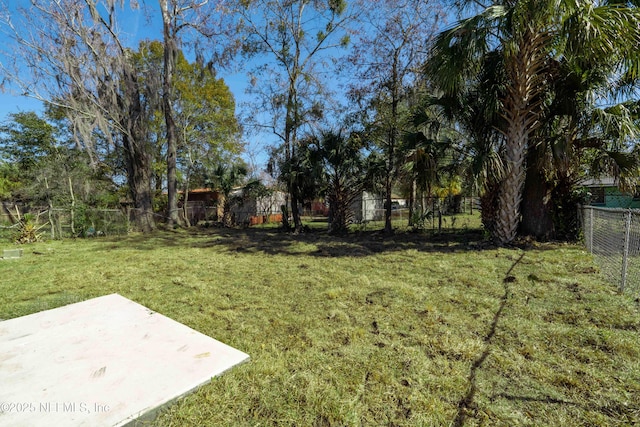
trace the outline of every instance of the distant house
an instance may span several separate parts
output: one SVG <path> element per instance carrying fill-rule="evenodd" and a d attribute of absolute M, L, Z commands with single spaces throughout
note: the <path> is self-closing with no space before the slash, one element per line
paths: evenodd
<path fill-rule="evenodd" d="M 351 209 L 354 215 L 352 220 L 357 223 L 372 221 L 383 221 L 385 218 L 385 209 L 386 201 L 384 195 L 376 194 L 364 190 L 351 204 Z M 391 199 L 392 219 L 402 218 L 406 214 L 407 208 L 407 200 L 396 195 L 392 195 Z"/>
<path fill-rule="evenodd" d="M 235 224 L 252 225 L 261 224 L 267 222 L 278 222 L 282 221 L 282 207 L 286 202 L 286 196 L 284 192 L 276 191 L 267 196 L 257 198 L 252 196 L 247 197 L 243 197 L 242 190 L 237 190 L 232 193 L 234 200 L 231 206 L 231 211 Z"/>
<path fill-rule="evenodd" d="M 384 216 L 384 201 L 382 196 L 365 191 L 364 191 L 354 199 L 351 205 L 351 210 L 354 212 L 353 221 L 357 223 L 382 220 Z"/>
<path fill-rule="evenodd" d="M 587 190 L 589 194 L 588 199 L 588 204 L 592 206 L 596 206 L 614 208 L 640 208 L 640 196 L 638 193 L 634 194 L 624 193 L 620 190 L 617 181 L 611 177 L 602 177 L 604 178 L 589 179 L 582 182 L 581 186 Z"/>

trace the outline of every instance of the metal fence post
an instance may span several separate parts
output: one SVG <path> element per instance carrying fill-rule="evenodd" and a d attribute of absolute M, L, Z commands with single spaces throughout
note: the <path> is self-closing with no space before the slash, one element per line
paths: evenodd
<path fill-rule="evenodd" d="M 593 230 L 594 214 L 594 210 L 593 208 L 589 208 L 589 250 L 592 255 L 593 253 Z"/>
<path fill-rule="evenodd" d="M 632 211 L 628 210 L 626 214 L 625 227 L 624 247 L 622 265 L 622 273 L 620 289 L 621 292 L 624 292 L 626 285 L 628 264 L 629 258 L 630 233 L 631 227 Z"/>

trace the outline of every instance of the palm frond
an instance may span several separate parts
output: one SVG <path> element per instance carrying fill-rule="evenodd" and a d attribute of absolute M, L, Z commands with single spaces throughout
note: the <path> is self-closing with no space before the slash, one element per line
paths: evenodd
<path fill-rule="evenodd" d="M 425 66 L 426 73 L 434 84 L 446 94 L 458 93 L 464 86 L 466 81 L 471 77 L 477 74 L 483 57 L 496 44 L 495 37 L 495 21 L 503 17 L 507 10 L 504 6 L 494 5 L 487 8 L 481 13 L 470 18 L 459 21 L 455 26 L 441 33 L 436 39 L 431 49 L 430 59 Z"/>

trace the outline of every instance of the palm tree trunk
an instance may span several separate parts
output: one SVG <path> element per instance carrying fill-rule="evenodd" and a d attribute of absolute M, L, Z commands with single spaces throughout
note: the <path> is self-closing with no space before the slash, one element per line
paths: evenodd
<path fill-rule="evenodd" d="M 525 172 L 524 161 L 528 138 L 528 133 L 524 121 L 525 117 L 521 114 L 517 114 L 510 125 L 507 137 L 507 144 L 505 152 L 505 157 L 507 168 L 504 178 L 501 183 L 498 202 L 499 208 L 496 224 L 496 236 L 500 244 L 510 243 L 515 239 L 520 221 L 520 206 L 522 199 L 522 190 L 525 179 Z"/>
<path fill-rule="evenodd" d="M 496 224 L 498 213 L 498 199 L 497 195 L 501 184 L 493 182 L 487 182 L 480 196 L 480 209 L 482 225 L 486 231 L 492 235 L 496 235 Z"/>
<path fill-rule="evenodd" d="M 530 148 L 527 157 L 527 168 L 521 207 L 522 218 L 520 226 L 519 233 L 526 236 L 531 236 L 539 240 L 546 240 L 553 237 L 554 229 L 553 220 L 551 211 L 552 207 L 551 190 L 542 168 L 541 157 L 544 156 L 545 147 L 543 145 Z"/>
<path fill-rule="evenodd" d="M 531 27 L 526 29 L 517 47 L 517 51 L 507 60 L 507 70 L 510 81 L 504 102 L 505 110 L 504 118 L 506 122 L 505 139 L 505 164 L 507 169 L 501 184 L 499 194 L 499 209 L 496 224 L 495 236 L 500 244 L 510 243 L 516 238 L 521 216 L 521 210 L 522 192 L 525 180 L 525 158 L 529 144 L 529 137 L 539 125 L 537 113 L 541 102 L 538 96 L 544 89 L 540 81 L 541 72 L 545 64 L 544 50 L 542 48 L 548 36 L 542 33 L 537 32 Z"/>

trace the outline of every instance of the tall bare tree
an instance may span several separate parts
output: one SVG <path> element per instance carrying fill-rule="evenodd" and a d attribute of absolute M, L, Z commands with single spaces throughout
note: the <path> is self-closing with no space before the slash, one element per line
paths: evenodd
<path fill-rule="evenodd" d="M 179 49 L 175 64 L 175 74 L 172 79 L 173 92 L 171 105 L 172 117 L 177 134 L 177 168 L 183 195 L 182 201 L 185 214 L 180 218 L 189 226 L 186 213 L 188 192 L 191 183 L 202 186 L 206 170 L 221 162 L 229 161 L 234 156 L 238 156 L 243 149 L 240 139 L 240 130 L 235 113 L 235 101 L 233 95 L 222 78 L 217 76 L 216 69 L 203 63 L 188 61 Z M 160 195 L 158 190 L 165 180 L 161 170 L 166 171 L 166 123 L 162 105 L 158 105 L 151 128 L 152 138 L 156 147 L 154 170 L 156 174 L 156 195 Z M 163 69 L 165 51 L 163 41 L 142 41 L 134 58 L 140 69 Z M 161 84 L 157 84 L 158 90 L 162 91 Z M 157 81 L 163 80 L 158 76 Z"/>
<path fill-rule="evenodd" d="M 3 6 L 1 28 L 13 42 L 2 51 L 2 71 L 23 94 L 43 101 L 66 112 L 73 128 L 77 143 L 93 153 L 95 135 L 109 140 L 113 146 L 119 147 L 126 167 L 126 173 L 138 225 L 145 233 L 155 228 L 151 188 L 151 149 L 147 136 L 147 116 L 152 98 L 140 82 L 125 42 L 119 31 L 119 18 L 125 9 L 136 7 L 136 3 L 122 0 L 62 0 L 43 2 L 33 0 L 28 5 L 11 8 Z"/>
<path fill-rule="evenodd" d="M 210 57 L 220 64 L 220 60 L 226 57 L 228 53 L 232 52 L 235 45 L 234 38 L 231 34 L 234 26 L 225 1 L 210 2 L 209 0 L 158 0 L 162 16 L 164 53 L 162 103 L 166 127 L 167 155 L 167 186 L 168 200 L 167 215 L 169 225 L 181 223 L 177 203 L 177 154 L 179 133 L 176 127 L 176 120 L 174 108 L 176 59 L 180 50 L 195 51 L 197 59 L 202 62 L 204 57 L 201 47 L 206 46 Z"/>
<path fill-rule="evenodd" d="M 233 43 L 220 43 L 222 35 L 226 41 L 229 35 L 228 14 L 224 13 L 224 1 L 213 2 L 206 0 L 158 0 L 163 27 L 164 58 L 162 72 L 152 69 L 140 72 L 130 58 L 134 40 L 125 39 L 120 31 L 121 19 L 132 13 L 142 14 L 136 1 L 114 0 L 60 0 L 49 2 L 40 2 L 33 0 L 30 6 L 15 8 L 4 7 L 3 27 L 16 42 L 16 51 L 8 52 L 13 60 L 13 69 L 3 60 L 3 69 L 26 94 L 67 109 L 79 136 L 79 141 L 91 149 L 91 133 L 97 131 L 122 147 L 127 166 L 128 178 L 137 212 L 142 212 L 145 230 L 153 228 L 152 196 L 148 188 L 151 181 L 151 147 L 147 136 L 150 112 L 161 105 L 166 125 L 167 157 L 168 221 L 170 225 L 179 222 L 177 203 L 177 175 L 176 171 L 178 138 L 174 108 L 176 60 L 179 50 L 188 47 L 192 53 L 206 47 L 210 58 L 221 59 Z M 150 18 L 157 10 L 149 3 L 143 4 Z M 30 80 L 23 79 L 24 68 L 30 69 Z M 197 52 L 197 59 L 204 64 L 204 56 Z"/>
<path fill-rule="evenodd" d="M 272 113 L 272 122 L 258 125 L 268 128 L 282 141 L 284 162 L 290 164 L 298 149 L 298 136 L 302 128 L 321 118 L 327 112 L 328 94 L 324 83 L 328 73 L 330 78 L 335 75 L 328 71 L 331 51 L 349 43 L 349 37 L 346 26 L 352 16 L 345 0 L 324 0 L 320 1 L 300 0 L 254 0 L 238 2 L 238 13 L 243 17 L 245 34 L 244 53 L 250 56 L 263 55 L 271 59 L 268 65 L 259 66 L 252 70 L 252 91 L 256 93 L 264 109 Z M 291 201 L 291 211 L 296 231 L 301 231 L 302 225 L 298 205 L 301 199 L 294 189 L 294 176 L 283 176 Z"/>
<path fill-rule="evenodd" d="M 392 210 L 391 196 L 394 182 L 397 171 L 397 152 L 401 137 L 403 112 L 402 107 L 411 93 L 408 89 L 415 84 L 419 69 L 426 57 L 425 43 L 435 35 L 436 27 L 444 16 L 439 2 L 419 0 L 382 0 L 367 9 L 360 19 L 361 27 L 351 59 L 356 69 L 357 80 L 352 83 L 350 93 L 353 100 L 357 101 L 365 114 L 365 120 L 373 123 L 374 138 L 382 151 L 386 162 L 384 177 L 385 205 L 385 232 L 392 232 L 391 216 Z"/>

